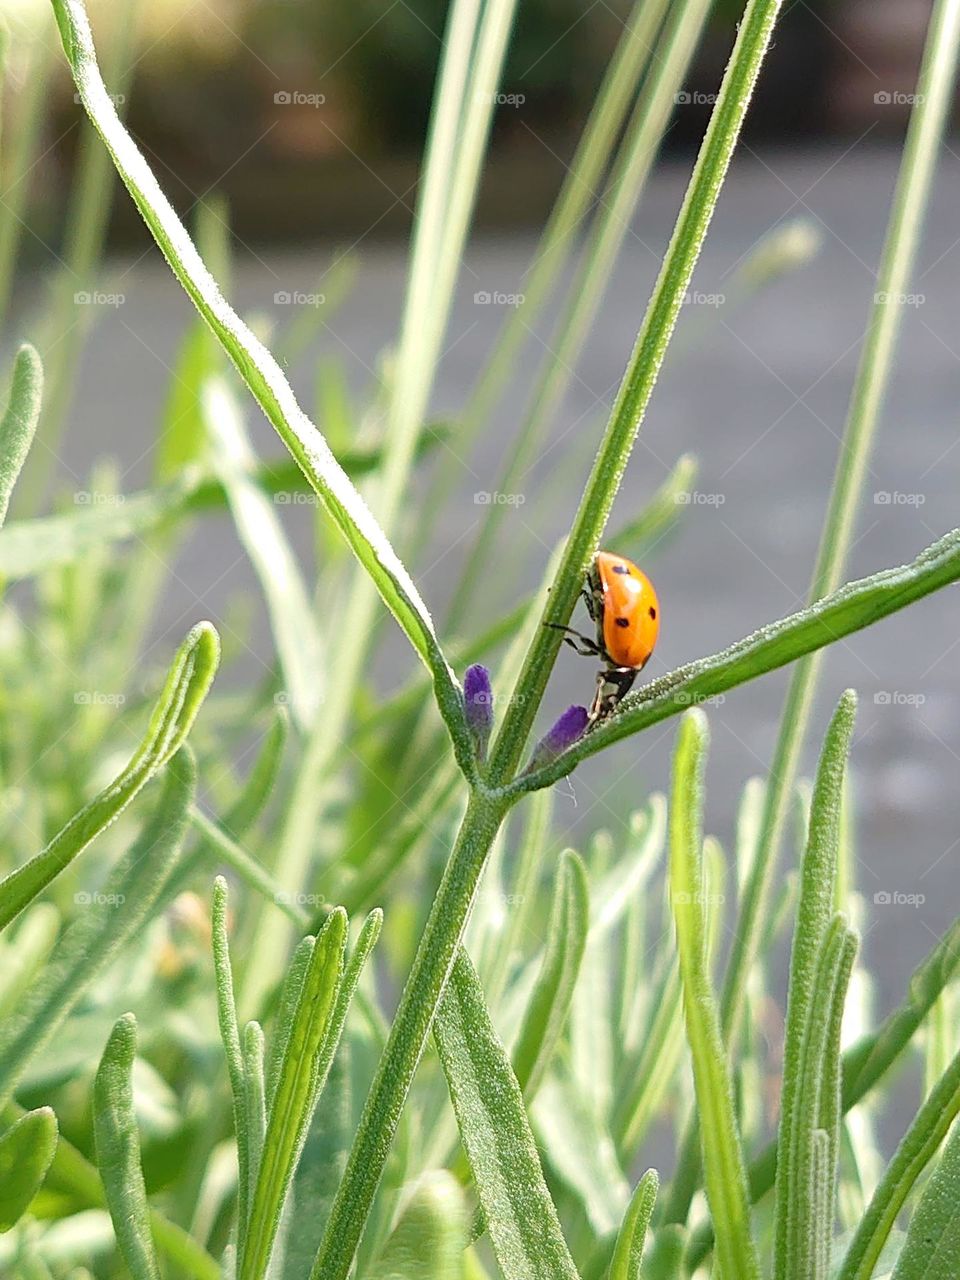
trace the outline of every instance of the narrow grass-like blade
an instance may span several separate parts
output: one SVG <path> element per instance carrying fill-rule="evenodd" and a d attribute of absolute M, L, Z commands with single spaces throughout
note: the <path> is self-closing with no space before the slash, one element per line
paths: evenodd
<path fill-rule="evenodd" d="M 224 378 L 210 379 L 203 393 L 204 422 L 210 443 L 211 464 L 223 484 L 239 538 L 255 570 L 266 601 L 271 627 L 293 716 L 301 730 L 310 727 L 323 701 L 325 664 L 320 630 L 299 566 L 278 519 L 275 506 L 257 485 L 253 477 L 255 458 L 245 430 L 240 410 Z"/>
<path fill-rule="evenodd" d="M 227 908 L 227 885 L 224 877 L 217 877 L 214 887 L 211 921 L 212 944 L 218 1020 L 231 1089 L 238 1167 L 238 1230 L 241 1235 L 245 1231 L 249 1204 L 250 1180 L 249 1143 L 247 1123 L 245 1070 L 235 1001 L 232 969 L 229 950 Z"/>
<path fill-rule="evenodd" d="M 960 1129 L 955 1129 L 948 1139 L 942 1155 L 928 1182 L 910 1220 L 906 1238 L 894 1269 L 892 1280 L 954 1280 L 957 1273 L 957 1261 L 960 1256 Z"/>
<path fill-rule="evenodd" d="M 505 1280 L 576 1280 L 577 1272 L 564 1239 L 554 1205 L 547 1189 L 520 1089 L 505 1052 L 490 1021 L 479 980 L 466 953 L 460 949 L 434 1024 L 434 1033 L 463 1142 L 469 1160 L 494 1252 Z"/>
<path fill-rule="evenodd" d="M 531 1122 L 554 1198 L 566 1221 L 574 1222 L 582 1218 L 597 1239 L 609 1237 L 619 1226 L 630 1200 L 630 1185 L 618 1161 L 615 1143 L 595 1100 L 561 1061 L 544 1080 L 531 1109 Z"/>
<path fill-rule="evenodd" d="M 265 414 L 310 481 L 345 538 L 433 676 L 438 702 L 464 766 L 473 769 L 472 745 L 463 710 L 460 690 L 437 640 L 432 620 L 413 582 L 377 522 L 318 431 L 301 408 L 276 360 L 226 302 L 145 160 L 127 132 L 106 89 L 98 67 L 88 18 L 81 0 L 53 0 L 65 53 L 84 106 L 112 157 L 119 174 L 182 286 L 238 369 Z"/>
<path fill-rule="evenodd" d="M 23 344 L 15 357 L 7 407 L 0 421 L 0 526 L 5 520 L 12 492 L 30 449 L 41 410 L 43 371 L 39 355 L 32 346 Z"/>
<path fill-rule="evenodd" d="M 127 942 L 138 934 L 151 914 L 177 864 L 187 823 L 187 813 L 196 789 L 196 768 L 189 747 L 183 746 L 167 765 L 164 787 L 157 800 L 155 809 L 140 835 L 115 868 L 95 902 L 90 903 L 59 940 L 55 955 L 17 1012 L 0 1027 L 0 1097 L 7 1100 L 29 1062 L 51 1043 L 67 1016 Z"/>
<path fill-rule="evenodd" d="M 193 1280 L 223 1280 L 223 1270 L 217 1261 L 181 1227 L 156 1210 L 150 1209 L 150 1219 L 153 1236 L 159 1250 L 169 1261 L 171 1265 Z M 50 1177 L 73 1196 L 80 1205 L 90 1208 L 105 1207 L 106 1201 L 101 1180 L 95 1167 L 66 1139 L 60 1136 L 50 1167 Z M 3 1111 L 4 1119 L 10 1121 L 21 1119 L 25 1113 L 15 1104 L 9 1104 Z"/>
<path fill-rule="evenodd" d="M 306 927 L 309 923 L 309 916 L 294 903 L 293 897 L 279 886 L 269 871 L 220 827 L 198 809 L 194 808 L 190 815 L 191 826 L 202 836 L 205 849 L 216 858 L 232 867 L 238 876 L 269 902 L 271 902 L 299 926 Z"/>
<path fill-rule="evenodd" d="M 811 806 L 807 845 L 801 865 L 801 883 L 791 958 L 786 1020 L 782 1093 L 778 1145 L 777 1202 L 775 1236 L 775 1276 L 780 1280 L 793 1275 L 797 1260 L 791 1254 L 798 1246 L 798 1236 L 791 1237 L 791 1213 L 804 1211 L 807 1201 L 807 1189 L 794 1132 L 798 1121 L 797 1096 L 804 1070 L 816 1071 L 820 1058 L 809 1061 L 810 1009 L 816 999 L 826 1020 L 824 983 L 834 984 L 835 974 L 821 972 L 828 928 L 834 912 L 838 866 L 841 804 L 847 755 L 856 711 L 856 696 L 848 690 L 839 702 L 824 740 Z M 803 1149 L 809 1159 L 809 1133 Z M 808 1081 L 808 1093 L 815 1087 Z"/>
<path fill-rule="evenodd" d="M 958 1054 L 923 1103 L 889 1164 L 851 1241 L 837 1275 L 837 1280 L 870 1280 L 877 1261 L 907 1197 L 936 1152 L 960 1111 L 960 1054 Z"/>
<path fill-rule="evenodd" d="M 18 1119 L 0 1138 L 0 1232 L 9 1231 L 21 1218 L 43 1182 L 54 1157 L 58 1140 L 58 1127 L 56 1117 L 51 1107 L 44 1107 L 29 1112 Z"/>
<path fill-rule="evenodd" d="M 759 1262 L 752 1237 L 745 1168 L 736 1122 L 726 1054 L 720 1031 L 719 1013 L 707 963 L 706 928 L 703 910 L 703 882 L 701 866 L 702 782 L 707 740 L 706 719 L 699 710 L 688 711 L 681 722 L 675 755 L 670 817 L 670 889 L 675 921 L 686 1025 L 701 1125 L 706 1191 L 716 1238 L 716 1252 L 723 1274 L 741 1280 L 760 1280 Z"/>
<path fill-rule="evenodd" d="M 584 952 L 589 924 L 589 893 L 586 871 L 581 859 L 571 850 L 566 850 L 561 858 L 543 958 L 511 1058 L 516 1079 L 528 1104 L 535 1095 L 554 1052 L 572 1003 L 576 982 Z"/>
<path fill-rule="evenodd" d="M 215 674 L 219 657 L 219 642 L 216 631 L 206 622 L 193 627 L 178 651 L 140 747 L 122 773 L 71 820 L 38 855 L 0 881 L 0 929 L 7 925 L 125 808 L 149 780 L 173 757 L 186 739 Z"/>
<path fill-rule="evenodd" d="M 262 1152 L 266 1129 L 266 1112 L 264 1066 L 264 1034 L 258 1022 L 252 1020 L 244 1029 L 241 1045 L 244 1076 L 244 1097 L 249 1163 L 248 1203 L 252 1203 Z"/>
<path fill-rule="evenodd" d="M 241 1280 L 262 1280 L 268 1265 L 290 1184 L 317 1099 L 316 1087 L 321 1052 L 330 1027 L 343 972 L 343 957 L 347 928 L 346 914 L 339 908 L 331 913 L 312 950 L 271 1101 L 255 1191 L 250 1206 L 248 1227 L 242 1248 L 238 1274 Z"/>
<path fill-rule="evenodd" d="M 912 975 L 906 1000 L 886 1018 L 878 1030 L 863 1037 L 844 1052 L 841 1061 L 841 1107 L 843 1114 L 854 1108 L 902 1056 L 939 996 L 954 976 L 960 963 L 960 918 L 953 924 Z M 776 1166 L 776 1144 L 772 1143 L 751 1162 L 749 1173 L 751 1199 L 757 1203 L 774 1185 Z M 690 1246 L 690 1263 L 696 1266 L 712 1247 L 712 1231 L 702 1230 Z"/>
<path fill-rule="evenodd" d="M 650 1169 L 643 1176 L 637 1186 L 620 1229 L 608 1274 L 608 1280 L 639 1280 L 646 1234 L 653 1211 L 659 1187 L 659 1180 L 655 1170 Z"/>
<path fill-rule="evenodd" d="M 160 1271 L 150 1225 L 146 1192 L 141 1162 L 139 1137 L 133 1101 L 132 1073 L 137 1044 L 137 1028 L 134 1014 L 127 1013 L 117 1021 L 106 1046 L 95 1078 L 93 1113 L 97 1166 L 101 1176 L 120 1251 L 133 1280 L 160 1280 Z"/>
<path fill-rule="evenodd" d="M 467 1219 L 462 1190 L 455 1177 L 445 1170 L 424 1175 L 378 1259 L 364 1274 L 366 1280 L 463 1280 L 463 1251 L 467 1242 Z"/>
<path fill-rule="evenodd" d="M 814 1280 L 832 1234 L 835 1193 L 835 1172 L 839 1146 L 839 1106 L 838 1073 L 835 1063 L 829 1063 L 829 1054 L 838 1052 L 836 1038 L 858 939 L 839 914 L 823 933 L 808 1000 L 802 1042 L 796 1052 L 789 1148 L 784 1147 L 779 1174 L 778 1213 L 784 1218 L 784 1274 L 796 1280 Z"/>

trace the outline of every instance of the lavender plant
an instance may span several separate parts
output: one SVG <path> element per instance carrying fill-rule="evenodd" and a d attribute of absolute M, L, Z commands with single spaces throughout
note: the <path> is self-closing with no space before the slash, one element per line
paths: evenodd
<path fill-rule="evenodd" d="M 948 1277 L 956 1229 L 956 1139 L 940 1149 L 960 1108 L 960 1060 L 940 1052 L 926 1097 L 883 1176 L 871 1188 L 869 1118 L 924 1025 L 944 1026 L 957 964 L 958 920 L 905 987 L 904 1005 L 851 1046 L 841 1036 L 859 946 L 842 800 L 856 695 L 839 699 L 804 813 L 797 891 L 775 900 L 776 870 L 823 649 L 960 579 L 960 531 L 948 533 L 905 565 L 843 582 L 863 480 L 894 358 L 903 298 L 908 290 L 956 74 L 960 0 L 936 0 L 864 348 L 807 607 L 641 687 L 596 725 L 579 705 L 537 730 L 542 700 L 587 570 L 600 547 L 774 32 L 780 0 L 749 0 L 667 251 L 569 530 L 549 559 L 537 592 L 469 641 L 456 636 L 497 542 L 496 506 L 471 550 L 447 629 L 437 628 L 398 548 L 411 541 L 400 517 L 413 470 L 439 434 L 426 419 L 515 11 L 513 0 L 451 4 L 420 195 L 404 314 L 375 447 L 358 450 L 344 425 L 342 389 L 326 381 L 329 421 L 315 424 L 297 401 L 278 359 L 228 301 L 207 263 L 227 265 L 222 227 L 208 218 L 194 242 L 123 123 L 101 75 L 83 0 L 52 0 L 64 52 L 101 150 L 85 184 L 108 156 L 199 317 L 182 348 L 152 486 L 117 506 L 14 520 L 0 529 L 0 573 L 36 584 L 41 607 L 32 623 L 8 601 L 9 637 L 0 648 L 11 722 L 28 726 L 1 764 L 44 797 L 42 850 L 27 846 L 29 797 L 14 797 L 4 827 L 11 867 L 0 884 L 0 1100 L 0 1257 L 5 1275 L 335 1280 L 483 1280 L 639 1280 L 706 1275 L 789 1280 Z M 519 360 L 524 328 L 562 279 L 591 186 L 608 171 L 609 203 L 587 228 L 585 251 L 561 307 L 558 333 L 514 442 L 503 484 L 524 465 L 567 384 L 569 357 L 591 324 L 708 10 L 699 0 L 636 6 L 545 234 L 524 308 L 508 323 L 463 415 L 464 438 L 479 432 Z M 185 520 L 226 509 L 261 587 L 277 656 L 274 677 L 242 697 L 213 687 L 221 643 L 209 623 L 191 629 L 164 678 L 150 677 L 122 717 L 90 705 L 64 733 L 67 767 L 40 749 L 50 730 L 28 679 L 37 639 L 71 670 L 131 669 Z M 703 826 L 708 700 L 791 663 L 793 673 L 769 778 L 745 789 L 736 852 L 741 903 L 722 989 L 714 985 L 727 859 Z M 553 846 L 551 788 L 581 762 L 679 716 L 670 800 L 653 795 L 618 842 L 600 832 L 588 859 Z M 779 1129 L 769 1146 L 743 1095 L 765 1063 L 745 1015 L 792 923 Z M 43 414 L 41 358 L 26 345 L 17 353 L 0 434 L 0 523 Z M 335 628 L 318 605 L 268 495 L 300 488 L 324 507 L 322 586 L 346 601 Z M 362 685 L 387 607 L 426 672 L 373 708 Z M 684 456 L 659 494 L 615 539 L 626 550 L 652 543 L 676 518 L 696 464 Z M 632 1186 L 652 1123 L 668 1112 L 678 1118 L 678 1159 L 663 1192 L 652 1168 Z M 258 460 L 243 423 L 245 394 L 261 408 L 290 456 Z M 88 190 L 74 232 L 88 274 L 104 226 Z M 743 287 L 797 257 L 796 236 L 759 249 Z M 542 948 L 529 947 L 533 888 L 554 881 Z M 345 742 L 373 780 L 343 800 L 338 755 Z M 407 817 L 384 832 L 385 791 L 420 790 Z M 414 919 L 380 955 L 381 906 Z M 53 423 L 60 424 L 75 350 L 54 379 Z M 643 938 L 665 915 L 670 922 L 641 973 Z M 131 731 L 139 743 L 125 768 L 105 770 Z M 0 283 L 9 278 L 10 223 L 0 224 Z M 448 467 L 434 477 L 436 501 L 450 490 Z M 117 545 L 134 536 L 144 547 L 124 560 Z M 335 850 L 317 865 L 319 830 Z"/>

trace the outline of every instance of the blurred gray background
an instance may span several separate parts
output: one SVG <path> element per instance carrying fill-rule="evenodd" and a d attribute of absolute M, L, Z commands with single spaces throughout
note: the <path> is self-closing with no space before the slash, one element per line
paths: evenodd
<path fill-rule="evenodd" d="M 663 626 L 651 675 L 715 650 L 803 604 L 817 547 L 897 171 L 904 114 L 894 97 L 912 86 L 928 5 L 873 5 L 795 7 L 780 65 L 797 56 L 805 75 L 764 85 L 750 132 L 734 165 L 616 509 L 617 522 L 635 515 L 683 452 L 699 459 L 698 491 L 677 530 L 646 564 L 661 596 Z M 166 127 L 162 72 L 147 58 L 142 105 L 133 90 L 130 109 L 172 195 L 222 190 L 236 210 L 234 297 L 242 311 L 287 319 L 276 293 L 319 290 L 339 249 L 355 242 L 361 265 L 354 290 L 318 340 L 361 394 L 397 333 L 405 279 L 406 233 L 428 77 L 402 125 L 372 90 L 374 71 L 353 71 L 354 98 L 319 126 L 282 124 L 286 151 L 269 153 L 246 116 L 229 133 L 229 58 L 203 65 L 199 36 L 191 45 L 199 68 L 183 97 L 213 95 L 189 147 L 179 98 Z M 866 957 L 878 976 L 881 1012 L 901 997 L 908 973 L 957 914 L 960 849 L 960 680 L 957 594 L 953 587 L 829 651 L 804 759 L 807 771 L 838 693 L 852 684 L 862 698 L 852 757 Z M 867 483 L 848 577 L 902 563 L 958 522 L 960 355 L 960 156 L 952 141 L 944 152 L 892 386 Z M 475 293 L 521 293 L 539 225 L 610 41 L 610 10 L 584 19 L 585 74 L 570 79 L 580 36 L 548 5 L 531 43 L 561 31 L 553 72 L 529 90 L 530 116 L 500 122 L 476 229 L 463 271 L 434 400 L 435 413 L 454 420 L 505 316 L 502 306 L 475 302 Z M 703 115 L 680 110 L 552 435 L 505 519 L 497 565 L 476 612 L 492 617 L 538 581 L 549 550 L 568 522 L 629 352 L 685 186 Z M 155 251 L 146 246 L 121 195 L 100 288 L 123 295 L 123 305 L 102 308 L 83 354 L 61 458 L 60 483 L 67 491 L 84 486 L 93 458 L 116 457 L 125 491 L 148 484 L 150 451 L 176 351 L 192 311 Z M 501 460 L 525 406 L 524 390 L 550 337 L 553 311 L 536 324 L 522 378 L 504 398 L 476 453 L 463 459 L 462 483 L 416 573 L 428 605 L 441 615 L 484 507 L 473 496 L 495 488 Z M 731 694 L 710 712 L 713 742 L 708 773 L 708 825 L 729 849 L 737 801 L 746 778 L 766 771 L 787 680 L 779 673 Z M 674 725 L 667 723 L 593 761 L 558 788 L 558 814 L 576 842 L 600 826 L 618 827 L 652 789 L 666 786 Z M 156 633 L 163 646 L 201 615 L 227 627 L 231 599 L 256 585 L 226 517 L 206 517 L 177 568 Z M 736 307 L 724 294 L 739 261 L 772 229 L 800 215 L 821 242 L 813 261 Z M 46 205 L 17 293 L 17 319 L 26 329 L 41 294 L 63 201 Z M 564 651 L 542 720 L 592 693 L 593 666 Z M 392 631 L 375 673 L 387 691 L 410 673 L 406 647 Z M 711 86 L 729 25 L 721 5 L 696 82 Z M 65 188 L 73 104 L 64 99 L 65 140 L 55 137 L 47 179 Z M 254 647 L 232 679 L 258 678 L 271 651 L 265 618 L 259 617 Z M 311 404 L 317 349 L 289 370 L 296 389 Z M 307 556 L 313 543 L 308 512 L 288 510 L 291 535 Z M 251 421 L 265 454 L 280 453 L 261 421 Z M 436 41 L 427 41 L 424 67 L 436 56 Z"/>

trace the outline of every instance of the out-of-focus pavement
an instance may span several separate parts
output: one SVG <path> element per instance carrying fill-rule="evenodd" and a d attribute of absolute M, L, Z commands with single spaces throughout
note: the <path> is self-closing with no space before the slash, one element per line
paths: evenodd
<path fill-rule="evenodd" d="M 723 294 L 732 268 L 759 238 L 782 219 L 804 213 L 824 239 L 817 260 L 737 309 L 694 301 L 685 311 L 617 506 L 618 520 L 634 514 L 683 451 L 699 457 L 698 493 L 679 530 L 647 564 L 661 594 L 663 627 L 652 675 L 717 648 L 800 606 L 806 593 L 869 305 L 896 171 L 896 153 L 859 146 L 848 152 L 744 154 L 734 167 L 695 277 L 696 294 Z M 956 587 L 833 648 L 824 667 L 804 766 L 809 772 L 831 705 L 848 684 L 862 695 L 853 752 L 860 886 L 866 898 L 865 948 L 878 976 L 882 1009 L 901 995 L 907 975 L 960 908 L 960 636 Z M 867 482 L 848 576 L 902 563 L 957 523 L 960 467 L 960 156 L 946 152 L 913 289 L 920 297 L 906 314 L 898 364 Z M 538 579 L 549 546 L 568 520 L 633 338 L 686 181 L 688 165 L 676 161 L 655 176 L 548 447 L 522 485 L 523 503 L 510 508 L 489 590 L 505 605 Z M 79 488 L 90 459 L 109 452 L 121 460 L 128 489 L 146 482 L 148 449 L 177 343 L 191 310 L 154 255 L 134 266 L 115 262 L 102 286 L 124 292 L 124 305 L 104 315 L 87 353 L 63 456 Z M 520 293 L 533 237 L 476 240 L 468 257 L 434 404 L 440 414 L 456 412 L 504 316 L 504 306 L 474 302 L 475 293 Z M 733 693 L 710 713 L 712 747 L 708 775 L 708 826 L 730 848 L 735 806 L 744 781 L 769 763 L 786 680 L 782 672 Z M 668 723 L 592 762 L 558 789 L 558 814 L 583 836 L 599 825 L 618 826 L 629 809 L 666 782 L 674 724 Z M 396 330 L 404 280 L 404 245 L 391 246 L 361 242 L 362 267 L 356 289 L 322 336 L 326 351 L 343 359 L 352 385 L 365 385 Z M 500 458 L 526 401 L 513 390 L 484 437 L 418 574 L 427 600 L 441 615 L 464 548 L 484 510 L 473 494 L 495 489 Z M 230 594 L 252 580 L 225 518 L 209 518 L 181 561 L 157 638 L 181 632 L 186 618 L 221 618 Z M 288 316 L 273 300 L 277 291 L 316 291 L 332 247 L 297 252 L 241 254 L 236 265 L 236 293 L 242 308 Z M 594 672 L 589 662 L 564 652 L 548 699 L 551 712 L 590 697 Z M 380 674 L 388 688 L 405 656 L 403 643 L 393 637 Z M 563 494 L 538 505 L 537 488 L 554 468 L 564 472 Z M 523 363 L 528 373 L 551 328 L 544 320 Z M 308 519 L 289 513 L 299 546 L 310 546 Z M 309 402 L 313 372 L 301 362 L 292 373 Z M 262 621 L 256 638 L 261 657 L 270 651 Z M 265 430 L 256 438 L 276 452 Z"/>

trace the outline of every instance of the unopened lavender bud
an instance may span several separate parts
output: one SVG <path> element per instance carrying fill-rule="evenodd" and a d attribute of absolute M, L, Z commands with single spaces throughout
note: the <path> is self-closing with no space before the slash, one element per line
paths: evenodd
<path fill-rule="evenodd" d="M 567 708 L 550 730 L 538 743 L 534 750 L 527 771 L 536 770 L 548 764 L 574 744 L 583 734 L 588 726 L 589 716 L 587 709 L 583 706 L 575 705 Z"/>
<path fill-rule="evenodd" d="M 484 755 L 493 725 L 493 694 L 488 670 L 482 664 L 474 664 L 467 669 L 464 678 L 464 692 L 466 719 L 476 744 L 477 754 L 481 759 Z"/>

